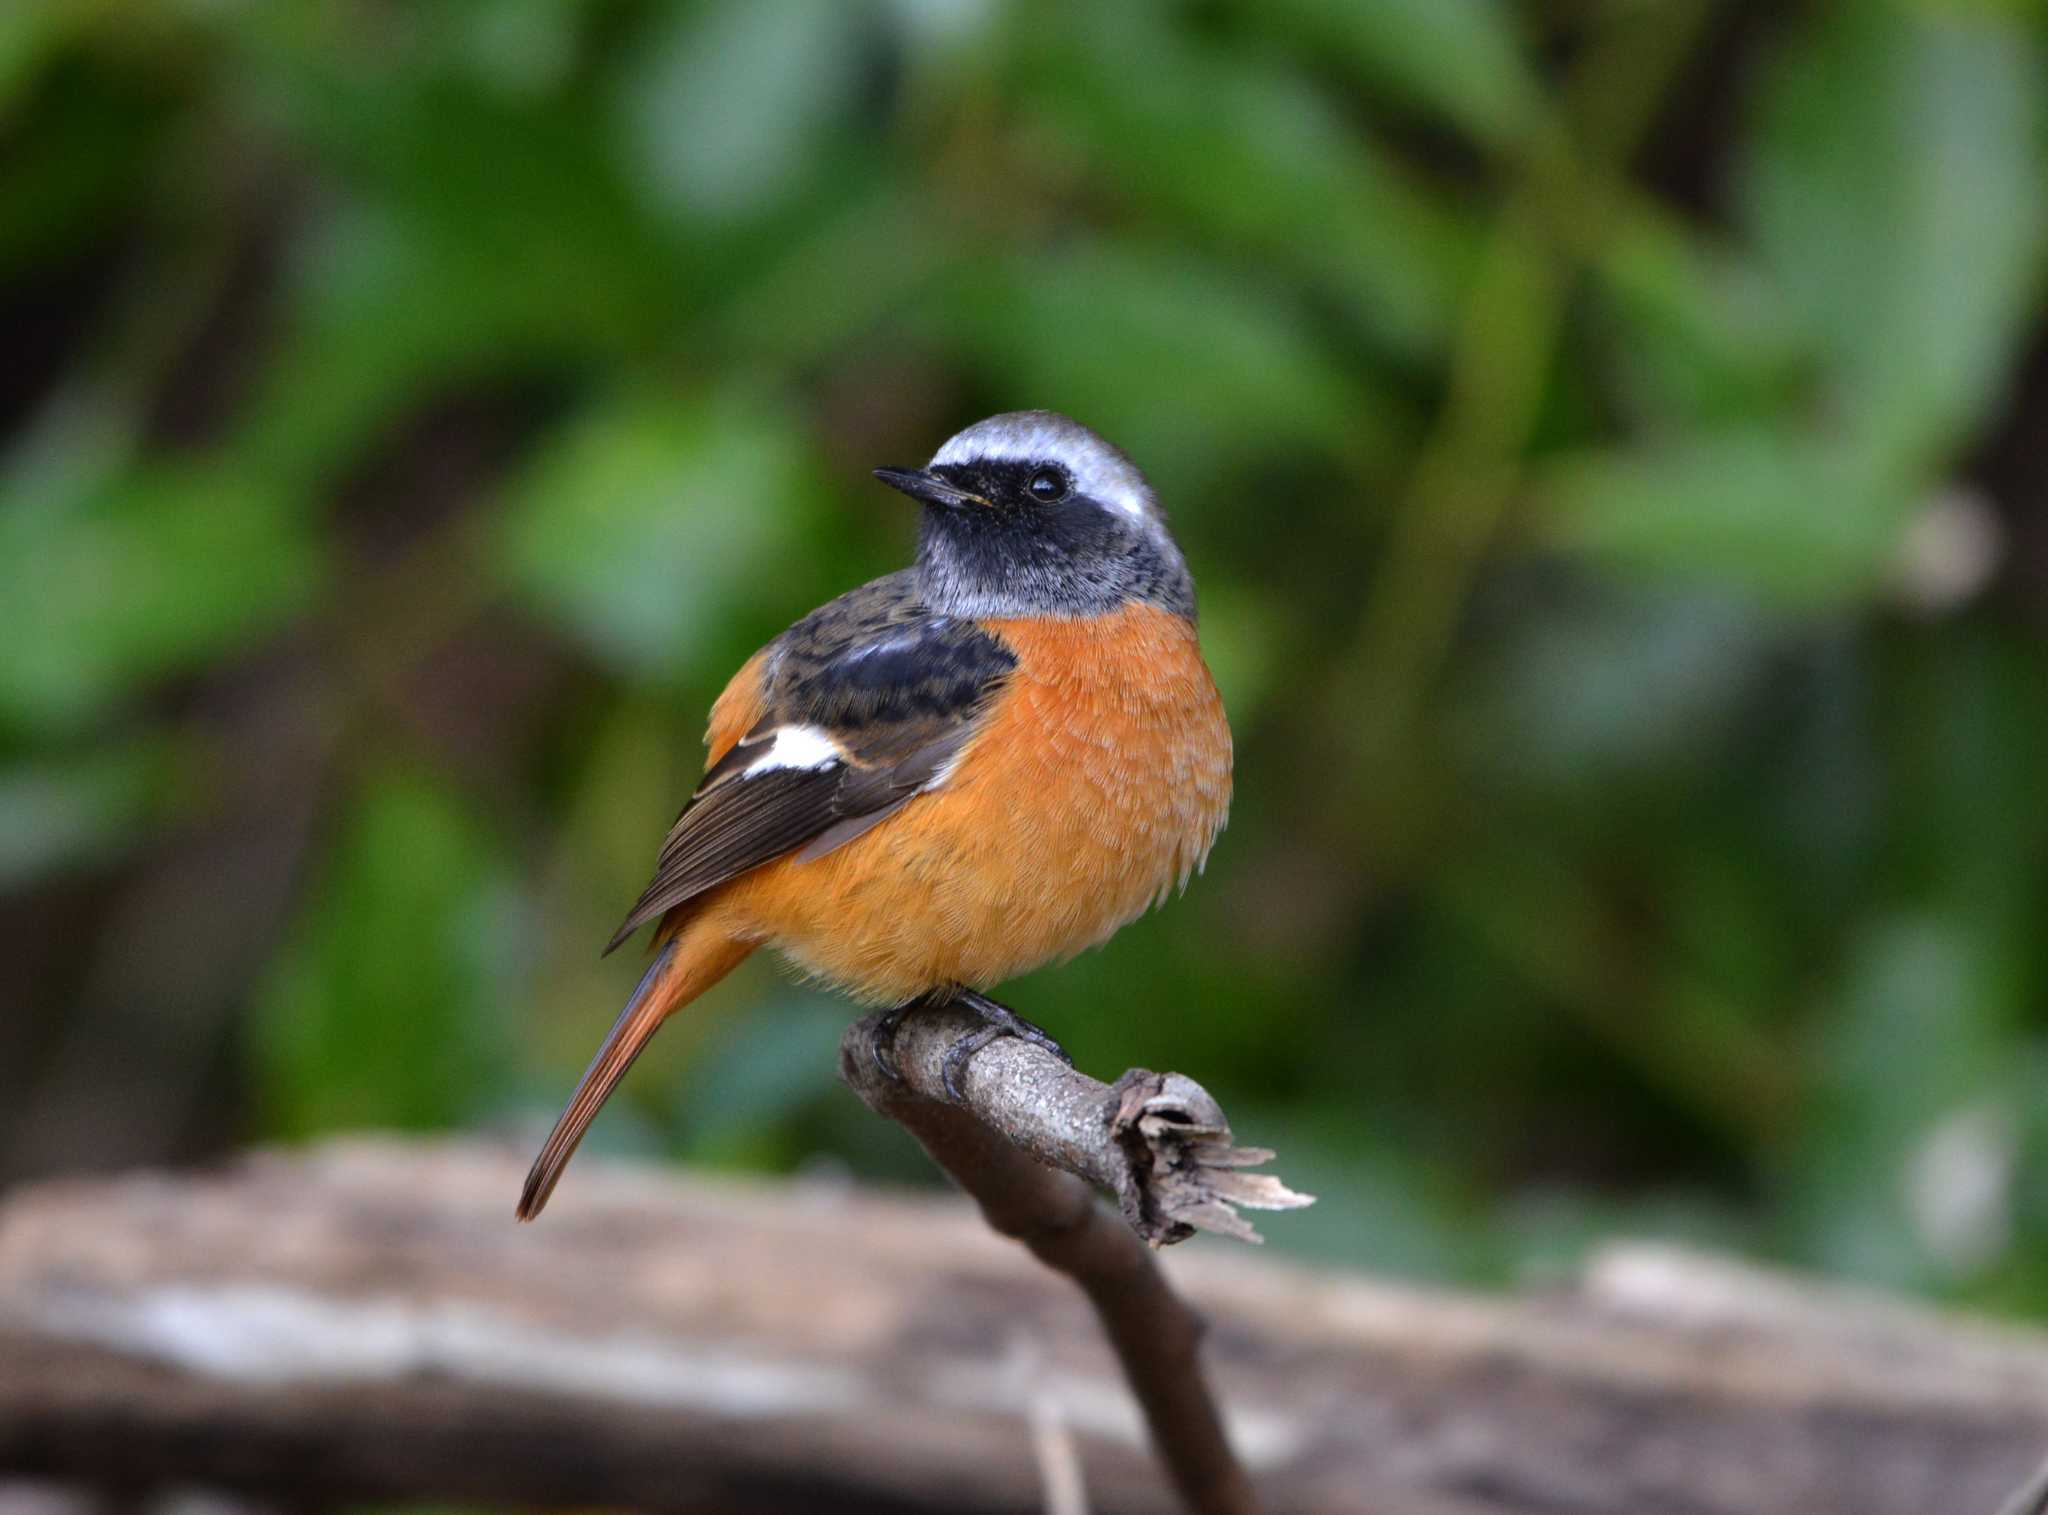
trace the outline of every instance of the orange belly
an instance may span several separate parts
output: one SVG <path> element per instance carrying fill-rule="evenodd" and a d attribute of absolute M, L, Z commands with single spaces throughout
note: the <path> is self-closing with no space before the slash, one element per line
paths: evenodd
<path fill-rule="evenodd" d="M 951 982 L 981 988 L 1100 943 L 1184 881 L 1202 863 L 1226 816 L 1231 786 L 1231 741 L 1222 706 L 1190 625 L 1155 606 L 1133 605 L 1101 619 L 988 621 L 1019 655 L 1012 681 L 944 784 L 840 849 L 808 862 L 785 858 L 734 880 L 704 900 L 705 922 L 738 938 L 774 945 L 806 971 L 871 1001 L 898 1003 Z"/>

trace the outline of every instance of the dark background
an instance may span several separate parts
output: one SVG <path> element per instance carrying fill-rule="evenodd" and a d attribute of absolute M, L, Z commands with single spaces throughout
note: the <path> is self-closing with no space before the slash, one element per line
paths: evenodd
<path fill-rule="evenodd" d="M 1065 409 L 1127 447 L 1168 500 L 1202 590 L 1204 639 L 1238 733 L 1238 803 L 1204 880 L 1111 945 L 1006 993 L 1097 1072 L 1167 1065 L 1200 1077 L 1320 1206 L 1263 1227 L 1276 1245 L 1359 1267 L 1486 1283 L 1551 1276 L 1602 1235 L 1668 1234 L 2017 1312 L 2048 1309 L 2048 514 L 2048 344 L 2042 335 L 2048 21 L 2025 4 L 1222 0 L 1206 4 L 275 0 L 14 1 L 0 18 L 0 985 L 0 1175 L 211 1160 L 239 1145 L 365 1127 L 493 1132 L 524 1145 L 544 1129 L 638 970 L 597 956 L 696 772 L 707 703 L 750 651 L 816 602 L 907 559 L 911 512 L 869 479 L 991 410 Z M 922 1180 L 923 1159 L 832 1082 L 844 1006 L 759 961 L 666 1032 L 595 1130 L 591 1147 L 747 1172 L 823 1164 Z"/>

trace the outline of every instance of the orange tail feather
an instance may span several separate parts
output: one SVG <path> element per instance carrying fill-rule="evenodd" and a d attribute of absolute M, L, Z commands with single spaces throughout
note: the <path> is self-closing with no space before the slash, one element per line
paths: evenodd
<path fill-rule="evenodd" d="M 701 917 L 684 925 L 662 947 L 605 1038 L 531 1168 L 518 1203 L 518 1220 L 531 1221 L 542 1211 L 583 1136 L 603 1104 L 667 1017 L 712 987 L 751 953 L 754 944 L 734 939 L 705 925 Z"/>

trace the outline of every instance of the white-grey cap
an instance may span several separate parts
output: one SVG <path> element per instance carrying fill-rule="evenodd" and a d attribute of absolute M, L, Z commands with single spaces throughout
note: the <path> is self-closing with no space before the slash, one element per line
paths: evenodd
<path fill-rule="evenodd" d="M 927 465 L 933 469 L 970 464 L 978 460 L 1057 464 L 1071 474 L 1078 492 L 1135 521 L 1164 528 L 1164 514 L 1144 474 L 1119 448 L 1077 421 L 1054 411 L 1030 410 L 998 414 L 971 425 L 944 442 Z"/>

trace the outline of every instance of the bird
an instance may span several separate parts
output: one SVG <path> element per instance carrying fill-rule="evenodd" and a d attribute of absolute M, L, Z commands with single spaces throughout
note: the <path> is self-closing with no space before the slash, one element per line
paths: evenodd
<path fill-rule="evenodd" d="M 1226 823 L 1232 787 L 1232 739 L 1223 704 L 1198 643 L 1194 584 L 1153 487 L 1125 452 L 1065 414 L 1034 409 L 989 416 L 946 440 L 923 467 L 877 467 L 873 476 L 921 506 L 915 563 L 852 590 L 800 619 L 746 662 L 710 708 L 703 777 L 661 845 L 652 878 L 605 949 L 608 954 L 652 921 L 652 959 L 536 1158 L 517 1204 L 521 1221 L 540 1214 L 593 1118 L 661 1025 L 765 945 L 799 970 L 867 1005 L 885 1007 L 869 1048 L 881 1071 L 900 1078 L 888 1051 L 901 1018 L 928 1004 L 966 1008 L 981 1024 L 946 1051 L 942 1083 L 957 1102 L 967 1062 L 996 1036 L 1019 1036 L 1066 1058 L 1054 1038 L 986 993 L 1002 981 L 1094 946 L 1189 883 Z"/>

